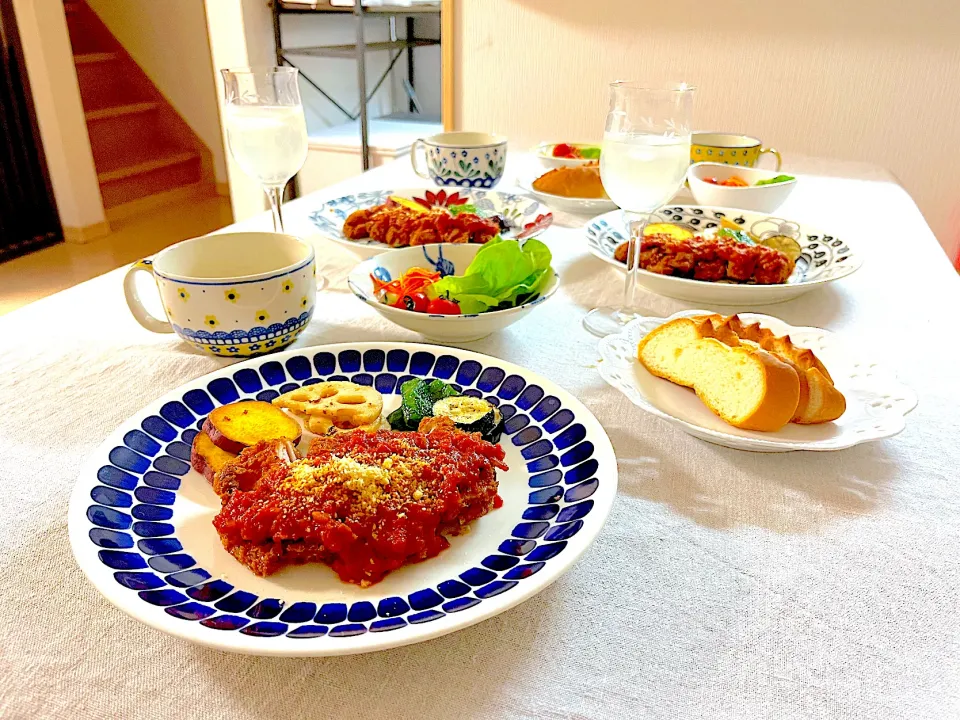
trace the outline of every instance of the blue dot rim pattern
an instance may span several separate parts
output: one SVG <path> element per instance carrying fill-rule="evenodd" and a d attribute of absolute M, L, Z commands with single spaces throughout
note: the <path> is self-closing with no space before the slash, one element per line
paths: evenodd
<path fill-rule="evenodd" d="M 766 214 L 725 208 L 701 206 L 673 205 L 662 207 L 653 213 L 654 221 L 680 224 L 696 232 L 711 232 L 719 227 L 722 219 L 760 236 L 771 231 L 792 235 L 802 248 L 793 273 L 783 285 L 745 286 L 714 284 L 718 288 L 751 288 L 751 295 L 758 296 L 788 286 L 800 286 L 809 287 L 830 282 L 850 275 L 861 267 L 863 259 L 846 241 L 804 224 L 784 221 Z M 627 239 L 620 210 L 606 213 L 593 218 L 585 227 L 588 249 L 590 253 L 621 270 L 626 266 L 614 258 L 615 248 Z M 656 276 L 681 285 L 701 284 L 705 281 L 673 276 Z M 641 274 L 653 274 L 641 268 Z"/>
<path fill-rule="evenodd" d="M 616 463 L 611 444 L 596 419 L 572 396 L 529 371 L 498 359 L 459 349 L 406 343 L 356 343 L 300 349 L 238 363 L 180 387 L 123 424 L 98 450 L 78 480 L 71 501 L 69 527 L 75 558 L 96 587 L 122 610 L 156 628 L 188 640 L 228 650 L 267 655 L 330 655 L 383 649 L 428 639 L 471 625 L 526 600 L 561 575 L 588 548 L 604 523 L 616 492 Z M 530 494 L 555 484 L 559 494 L 548 507 L 535 500 L 523 505 L 509 537 L 484 537 L 485 552 L 438 585 L 387 597 L 366 592 L 365 599 L 342 605 L 342 612 L 328 604 L 288 601 L 257 595 L 210 576 L 176 537 L 176 517 L 169 523 L 140 521 L 143 510 L 166 511 L 176 504 L 176 495 L 191 470 L 179 457 L 211 407 L 260 395 L 263 387 L 307 384 L 346 373 L 378 378 L 391 374 L 395 391 L 404 376 L 443 377 L 498 403 L 508 416 L 530 416 L 513 434 L 531 425 L 544 428 L 538 444 L 564 434 L 573 421 L 587 427 L 586 441 L 550 451 L 524 466 L 523 455 L 510 457 L 511 471 L 525 478 Z M 536 470 L 553 458 L 557 473 Z M 503 447 L 525 445 L 504 435 Z M 110 501 L 110 506 L 98 504 L 96 497 Z"/>

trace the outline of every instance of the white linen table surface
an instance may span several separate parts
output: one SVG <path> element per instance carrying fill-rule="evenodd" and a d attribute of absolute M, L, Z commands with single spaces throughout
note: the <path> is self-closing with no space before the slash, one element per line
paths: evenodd
<path fill-rule="evenodd" d="M 121 268 L 0 318 L 0 718 L 198 718 L 217 720 L 320 718 L 908 718 L 915 720 L 960 715 L 960 395 L 955 319 L 960 311 L 960 282 L 914 203 L 892 177 L 875 168 L 815 162 L 778 215 L 802 220 L 853 243 L 866 262 L 856 275 L 787 303 L 757 309 L 795 324 L 827 327 L 886 361 L 920 398 L 899 437 L 833 453 L 752 454 L 706 444 L 639 410 L 599 378 L 595 339 L 580 327 L 586 310 L 619 301 L 623 275 L 587 253 L 582 217 L 563 215 L 541 238 L 551 246 L 562 283 L 557 295 L 519 323 L 488 339 L 463 345 L 539 372 L 577 395 L 603 423 L 619 456 L 619 494 L 607 524 L 594 545 L 568 573 L 540 595 L 491 620 L 430 642 L 367 655 L 310 659 L 259 658 L 221 653 L 167 636 L 124 615 L 89 585 L 72 558 L 67 535 L 67 502 L 81 461 L 125 418 L 181 383 L 222 367 L 226 361 L 192 351 L 172 335 L 155 335 L 139 327 L 124 305 Z M 420 337 L 390 324 L 348 292 L 344 277 L 358 261 L 347 249 L 318 237 L 307 216 L 321 201 L 360 189 L 423 187 L 404 160 L 295 201 L 284 208 L 288 229 L 312 240 L 331 285 L 318 300 L 315 318 L 294 347 L 349 341 L 420 341 Z M 644 293 L 648 313 L 665 316 L 691 305 Z M 515 153 L 504 187 L 530 159 Z M 266 214 L 240 226 L 268 230 Z"/>

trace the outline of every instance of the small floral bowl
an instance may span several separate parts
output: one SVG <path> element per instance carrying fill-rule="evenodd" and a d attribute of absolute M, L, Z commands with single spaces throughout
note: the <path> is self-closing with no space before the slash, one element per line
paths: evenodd
<path fill-rule="evenodd" d="M 524 317 L 555 293 L 559 285 L 559 277 L 556 273 L 541 293 L 517 307 L 468 315 L 436 315 L 395 308 L 382 303 L 375 297 L 371 275 L 385 282 L 399 277 L 409 270 L 416 267 L 435 270 L 443 276 L 463 273 L 482 246 L 472 244 L 436 244 L 410 247 L 384 253 L 360 263 L 348 276 L 348 285 L 357 297 L 373 307 L 386 319 L 402 327 L 418 333 L 430 340 L 444 344 L 478 340 L 511 325 Z"/>

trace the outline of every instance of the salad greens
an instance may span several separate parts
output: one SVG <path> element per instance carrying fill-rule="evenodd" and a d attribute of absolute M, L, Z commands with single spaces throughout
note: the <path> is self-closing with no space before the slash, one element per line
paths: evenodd
<path fill-rule="evenodd" d="M 780 183 L 795 180 L 794 176 L 784 175 L 786 174 L 781 174 L 771 178 L 757 181 L 755 184 L 756 186 L 760 186 Z"/>
<path fill-rule="evenodd" d="M 579 152 L 580 158 L 594 160 L 600 158 L 601 152 L 601 147 L 592 147 L 586 146 L 578 148 Z"/>
<path fill-rule="evenodd" d="M 542 291 L 552 276 L 551 264 L 552 254 L 545 244 L 535 239 L 528 239 L 522 243 L 515 240 L 504 240 L 498 236 L 482 246 L 462 276 L 447 276 L 428 286 L 425 291 L 429 298 L 446 297 L 459 303 L 462 314 L 477 314 L 488 310 L 514 307 Z"/>

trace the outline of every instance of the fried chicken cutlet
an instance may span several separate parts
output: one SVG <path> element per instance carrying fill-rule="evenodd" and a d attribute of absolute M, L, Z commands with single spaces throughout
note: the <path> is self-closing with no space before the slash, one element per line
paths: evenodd
<path fill-rule="evenodd" d="M 368 238 L 396 247 L 442 243 L 486 243 L 500 232 L 500 224 L 494 219 L 484 219 L 473 213 L 463 212 L 455 216 L 442 209 L 435 209 L 424 212 L 416 211 L 390 201 L 382 205 L 356 211 L 349 215 L 343 225 L 343 234 L 352 240 Z"/>

